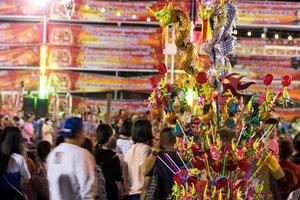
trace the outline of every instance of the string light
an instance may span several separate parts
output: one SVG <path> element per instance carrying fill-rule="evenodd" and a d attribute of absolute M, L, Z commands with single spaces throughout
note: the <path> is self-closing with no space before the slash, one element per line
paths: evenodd
<path fill-rule="evenodd" d="M 117 12 L 117 16 L 120 17 L 121 15 L 121 13 L 119 12 Z"/>
<path fill-rule="evenodd" d="M 87 11 L 89 9 L 89 5 L 85 5 L 84 7 Z"/>
<path fill-rule="evenodd" d="M 132 15 L 132 19 L 136 19 L 136 15 L 134 15 L 136 14 Z"/>
<path fill-rule="evenodd" d="M 101 8 L 101 12 L 103 13 L 107 10 L 105 8 Z"/>
<path fill-rule="evenodd" d="M 279 39 L 279 35 L 276 33 L 274 36 L 275 39 Z"/>
<path fill-rule="evenodd" d="M 290 34 L 288 37 L 289 42 L 290 41 L 294 39 L 293 38 Z"/>
<path fill-rule="evenodd" d="M 252 32 L 250 31 L 248 31 L 247 34 L 247 36 L 250 36 L 248 37 L 252 36 Z"/>
<path fill-rule="evenodd" d="M 233 32 L 234 35 L 237 35 L 238 33 L 239 32 L 235 29 Z"/>
<path fill-rule="evenodd" d="M 261 36 L 261 38 L 266 38 L 266 34 L 264 33 L 262 33 Z"/>
<path fill-rule="evenodd" d="M 151 22 L 151 18 L 149 17 L 147 17 L 146 21 L 149 22 Z"/>

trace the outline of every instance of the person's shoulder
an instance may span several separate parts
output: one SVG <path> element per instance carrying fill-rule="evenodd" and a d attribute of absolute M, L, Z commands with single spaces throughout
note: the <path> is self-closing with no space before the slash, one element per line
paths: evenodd
<path fill-rule="evenodd" d="M 151 147 L 149 145 L 142 143 L 136 143 L 138 144 L 134 144 L 136 145 L 138 149 L 143 150 L 151 150 Z"/>
<path fill-rule="evenodd" d="M 15 160 L 17 163 L 20 163 L 25 161 L 25 157 L 23 155 L 15 153 L 14 152 L 11 156 L 11 159 Z"/>

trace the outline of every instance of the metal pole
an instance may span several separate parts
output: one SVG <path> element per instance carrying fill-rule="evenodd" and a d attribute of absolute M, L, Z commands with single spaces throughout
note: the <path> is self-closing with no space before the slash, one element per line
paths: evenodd
<path fill-rule="evenodd" d="M 110 124 L 111 122 L 111 112 L 112 98 L 112 94 L 110 93 L 109 92 L 106 96 L 107 101 L 107 105 L 106 120 L 107 124 Z"/>
<path fill-rule="evenodd" d="M 168 54 L 166 48 L 168 44 L 169 36 L 169 27 L 166 27 L 166 32 L 165 36 L 166 34 L 165 43 L 165 47 L 164 51 L 165 57 L 165 64 L 167 69 L 169 69 L 168 66 Z"/>
<path fill-rule="evenodd" d="M 117 96 L 118 92 L 116 89 L 114 92 L 114 100 L 117 100 Z M 118 71 L 116 71 L 116 75 L 114 76 L 118 77 Z"/>
<path fill-rule="evenodd" d="M 173 53 L 171 56 L 171 79 L 170 79 L 172 84 L 174 83 L 174 79 L 175 73 L 174 74 L 175 70 L 175 56 Z M 173 26 L 172 28 L 172 44 L 176 43 L 175 42 L 175 30 Z"/>
<path fill-rule="evenodd" d="M 41 98 L 43 99 L 47 97 L 46 78 L 46 67 L 47 49 L 46 45 L 47 35 L 47 18 L 45 15 L 43 18 L 43 36 L 42 45 L 40 49 L 40 71 L 39 88 L 39 98 Z"/>

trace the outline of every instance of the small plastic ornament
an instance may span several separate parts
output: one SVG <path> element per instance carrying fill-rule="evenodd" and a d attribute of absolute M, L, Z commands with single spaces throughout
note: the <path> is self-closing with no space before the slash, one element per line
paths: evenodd
<path fill-rule="evenodd" d="M 176 124 L 177 117 L 176 116 L 174 112 L 168 112 L 166 115 L 166 120 L 169 124 L 173 125 Z"/>
<path fill-rule="evenodd" d="M 199 84 L 203 84 L 207 82 L 208 80 L 208 76 L 206 72 L 198 72 L 195 78 L 196 78 L 196 80 Z"/>
<path fill-rule="evenodd" d="M 160 63 L 157 67 L 158 70 L 161 75 L 165 75 L 167 72 L 167 68 L 165 64 L 164 63 Z"/>
<path fill-rule="evenodd" d="M 282 77 L 282 82 L 281 80 L 282 86 L 286 87 L 290 85 L 292 81 L 292 77 L 288 75 L 286 75 Z"/>
<path fill-rule="evenodd" d="M 268 86 L 272 83 L 273 79 L 273 75 L 271 74 L 266 74 L 266 77 L 265 75 L 263 83 L 267 86 Z"/>

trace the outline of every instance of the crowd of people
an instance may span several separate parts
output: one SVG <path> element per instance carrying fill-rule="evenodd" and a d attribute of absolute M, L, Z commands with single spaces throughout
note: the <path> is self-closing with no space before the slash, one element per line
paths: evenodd
<path fill-rule="evenodd" d="M 73 117 L 63 116 L 58 123 L 53 123 L 48 116 L 36 121 L 34 114 L 28 114 L 24 121 L 22 116 L 11 117 L 7 116 L 1 116 L 0 142 L 0 197 L 6 200 L 45 200 L 49 199 L 56 200 L 87 200 L 91 199 L 104 200 L 171 199 L 174 172 L 185 165 L 175 149 L 176 139 L 171 128 L 162 125 L 158 119 L 154 124 L 146 116 L 131 118 L 120 117 L 113 126 L 96 120 L 91 124 L 81 117 Z M 283 132 L 278 119 L 274 119 L 269 122 L 278 126 L 269 137 L 269 150 L 273 152 L 272 156 L 264 167 L 262 175 L 264 180 L 264 190 L 272 195 L 272 199 L 298 199 L 300 195 L 300 135 L 295 130 L 293 134 Z"/>

